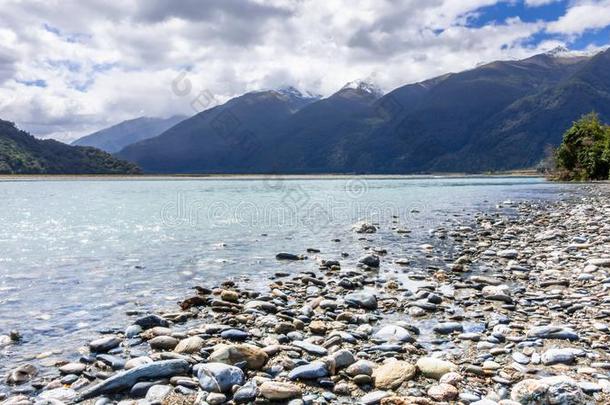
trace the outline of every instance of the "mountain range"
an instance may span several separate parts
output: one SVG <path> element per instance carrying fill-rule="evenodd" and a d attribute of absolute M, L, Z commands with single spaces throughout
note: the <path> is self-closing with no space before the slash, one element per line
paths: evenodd
<path fill-rule="evenodd" d="M 448 74 L 421 82 L 400 87 L 384 95 L 373 85 L 363 82 L 350 83 L 328 98 L 322 98 L 301 94 L 297 89 L 261 91 L 246 94 L 184 120 L 156 137 L 133 143 L 117 153 L 118 157 L 137 163 L 145 172 L 168 173 L 402 173 L 438 172 L 476 172 L 534 167 L 541 159 L 548 145 L 558 145 L 565 130 L 581 115 L 595 110 L 605 122 L 610 119 L 610 49 L 594 54 L 570 53 L 562 48 L 522 60 L 492 62 L 464 72 Z"/>
<path fill-rule="evenodd" d="M 125 121 L 110 127 L 80 138 L 72 142 L 72 145 L 83 146 L 91 146 L 105 151 L 111 153 L 117 152 L 129 145 L 145 139 L 151 138 L 159 135 L 188 117 L 177 115 L 166 119 L 149 117 L 142 117 Z"/>
<path fill-rule="evenodd" d="M 135 174 L 140 172 L 139 168 L 128 162 L 122 161 L 103 151 L 90 147 L 70 146 L 52 139 L 40 140 L 23 131 L 19 130 L 12 122 L 0 120 L 0 174 Z"/>

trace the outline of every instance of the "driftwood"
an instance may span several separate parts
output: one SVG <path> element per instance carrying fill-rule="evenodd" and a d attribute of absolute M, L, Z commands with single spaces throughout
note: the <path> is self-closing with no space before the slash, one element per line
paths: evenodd
<path fill-rule="evenodd" d="M 165 360 L 142 365 L 126 371 L 118 373 L 98 384 L 82 392 L 78 397 L 75 402 L 79 402 L 86 399 L 105 394 L 118 392 L 129 389 L 141 380 L 164 378 L 188 373 L 190 366 L 187 360 L 175 359 L 173 360 Z"/>

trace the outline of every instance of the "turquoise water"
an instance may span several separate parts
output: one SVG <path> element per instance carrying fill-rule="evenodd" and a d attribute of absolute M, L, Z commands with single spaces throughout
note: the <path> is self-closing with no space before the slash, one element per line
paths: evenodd
<path fill-rule="evenodd" d="M 266 278 L 278 271 L 294 272 L 317 269 L 317 259 L 340 259 L 344 267 L 354 266 L 366 246 L 382 246 L 389 252 L 382 265 L 382 271 L 402 273 L 417 270 L 416 266 L 402 267 L 392 263 L 397 258 L 413 258 L 419 252 L 418 245 L 430 242 L 428 229 L 465 220 L 476 211 L 493 209 L 505 200 L 552 199 L 572 190 L 571 186 L 549 183 L 537 178 L 382 178 L 267 179 L 75 180 L 0 181 L 0 335 L 16 328 L 24 335 L 25 343 L 0 351 L 0 363 L 8 365 L 45 351 L 56 350 L 55 358 L 75 356 L 74 349 L 96 335 L 96 330 L 127 325 L 129 321 L 126 311 L 174 307 L 174 303 L 185 296 L 193 285 L 212 285 L 228 278 L 247 280 L 250 285 L 264 285 Z M 382 231 L 363 241 L 350 230 L 352 223 L 362 219 L 381 223 Z M 282 252 L 304 254 L 309 247 L 321 249 L 304 261 L 287 263 L 275 261 L 275 253 Z M 390 231 L 391 226 L 409 229 L 412 233 L 405 235 Z M 350 253 L 349 257 L 341 259 L 341 252 Z"/>

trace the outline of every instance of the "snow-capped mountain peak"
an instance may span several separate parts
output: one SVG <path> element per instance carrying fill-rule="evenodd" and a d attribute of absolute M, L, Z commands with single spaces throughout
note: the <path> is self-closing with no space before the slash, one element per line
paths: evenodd
<path fill-rule="evenodd" d="M 587 50 L 571 50 L 563 46 L 558 46 L 546 52 L 546 56 L 547 55 L 554 57 L 562 58 L 579 57 L 591 57 L 595 55 L 608 49 L 609 47 L 596 48 Z"/>
<path fill-rule="evenodd" d="M 384 95 L 383 91 L 376 85 L 372 83 L 366 81 L 360 80 L 356 80 L 347 83 L 341 90 L 351 89 L 360 91 L 368 93 L 377 97 L 380 97 Z"/>
<path fill-rule="evenodd" d="M 308 91 L 304 92 L 304 93 L 299 90 L 293 86 L 287 86 L 276 90 L 278 93 L 288 97 L 295 98 L 310 99 L 312 98 L 317 99 L 321 98 L 321 96 Z"/>

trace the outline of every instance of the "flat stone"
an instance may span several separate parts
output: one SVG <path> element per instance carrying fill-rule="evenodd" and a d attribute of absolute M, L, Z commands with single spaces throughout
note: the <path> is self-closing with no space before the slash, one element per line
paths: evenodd
<path fill-rule="evenodd" d="M 314 361 L 314 362 L 297 367 L 290 371 L 288 378 L 292 380 L 298 380 L 303 379 L 305 380 L 316 379 L 328 376 L 328 370 L 326 364 L 318 361 Z"/>
<path fill-rule="evenodd" d="M 192 354 L 200 352 L 203 347 L 205 343 L 203 339 L 198 336 L 192 336 L 182 340 L 178 343 L 174 349 L 175 352 L 183 354 Z"/>
<path fill-rule="evenodd" d="M 431 357 L 422 357 L 416 362 L 417 367 L 423 375 L 430 378 L 439 379 L 445 374 L 449 372 L 456 371 L 457 367 L 454 363 L 440 359 Z"/>
<path fill-rule="evenodd" d="M 580 351 L 570 348 L 558 348 L 554 349 L 550 349 L 546 351 L 541 355 L 541 359 L 544 365 L 564 364 L 569 365 L 574 363 L 577 355 Z"/>
<path fill-rule="evenodd" d="M 374 405 L 378 404 L 385 398 L 391 396 L 390 392 L 384 391 L 374 391 L 369 393 L 368 393 L 362 397 L 361 396 L 360 402 L 361 404 L 366 405 Z"/>
<path fill-rule="evenodd" d="M 74 389 L 66 388 L 60 387 L 62 388 L 56 388 L 49 390 L 42 391 L 38 396 L 38 400 L 54 401 L 58 401 L 68 403 L 75 399 L 77 395 L 76 391 Z"/>
<path fill-rule="evenodd" d="M 502 258 L 511 259 L 515 259 L 518 257 L 519 253 L 517 250 L 512 249 L 508 249 L 506 250 L 501 250 L 496 253 L 497 256 Z"/>
<path fill-rule="evenodd" d="M 372 336 L 374 339 L 390 343 L 393 342 L 400 342 L 402 343 L 407 342 L 413 342 L 415 341 L 409 332 L 405 329 L 397 325 L 387 325 L 383 327 Z"/>
<path fill-rule="evenodd" d="M 294 384 L 284 382 L 274 381 L 266 381 L 261 384 L 259 389 L 262 396 L 267 399 L 270 400 L 282 401 L 303 396 L 302 395 L 302 392 L 300 387 Z"/>
<path fill-rule="evenodd" d="M 454 399 L 458 396 L 458 392 L 457 388 L 452 385 L 444 383 L 439 383 L 441 384 L 431 386 L 428 390 L 427 393 L 430 397 L 437 401 L 445 402 L 446 401 L 450 401 Z"/>
<path fill-rule="evenodd" d="M 68 363 L 64 365 L 59 368 L 60 373 L 64 374 L 72 374 L 79 375 L 86 370 L 86 365 L 82 363 L 72 362 L 73 363 Z"/>
<path fill-rule="evenodd" d="M 441 334 L 450 334 L 454 332 L 462 332 L 463 330 L 463 325 L 457 322 L 442 322 L 444 323 L 439 323 L 433 327 L 434 332 Z"/>
<path fill-rule="evenodd" d="M 89 343 L 89 347 L 92 352 L 101 353 L 107 352 L 119 346 L 121 341 L 118 337 L 114 336 L 102 337 L 104 338 L 97 339 Z"/>
<path fill-rule="evenodd" d="M 574 340 L 578 340 L 579 338 L 578 334 L 572 329 L 568 327 L 560 325 L 549 325 L 543 326 L 533 327 L 529 329 L 527 333 L 527 337 L 531 338 L 552 339 Z"/>
<path fill-rule="evenodd" d="M 165 399 L 172 391 L 172 386 L 168 385 L 152 385 L 148 390 L 146 394 L 145 399 L 149 402 L 154 405 L 158 405 L 162 403 Z"/>
<path fill-rule="evenodd" d="M 250 336 L 251 335 L 247 332 L 239 329 L 234 329 L 232 328 L 221 332 L 221 336 L 223 339 L 239 341 L 243 341 L 249 338 Z"/>
<path fill-rule="evenodd" d="M 268 357 L 264 350 L 252 345 L 246 344 L 242 344 L 238 345 L 219 345 L 215 346 L 214 350 L 209 357 L 207 361 L 234 365 L 245 361 L 249 369 L 256 370 L 261 369 L 267 361 Z"/>
<path fill-rule="evenodd" d="M 328 353 L 327 349 L 321 346 L 317 345 L 304 341 L 295 341 L 291 343 L 291 344 L 296 347 L 301 349 L 308 353 L 320 356 L 324 356 Z"/>
<path fill-rule="evenodd" d="M 148 341 L 150 347 L 154 350 L 158 350 L 169 351 L 174 349 L 178 344 L 179 340 L 171 336 L 158 336 Z"/>
<path fill-rule="evenodd" d="M 405 361 L 390 361 L 385 363 L 374 370 L 373 375 L 375 388 L 392 390 L 400 386 L 402 383 L 411 379 L 415 376 L 417 370 L 415 366 Z"/>

